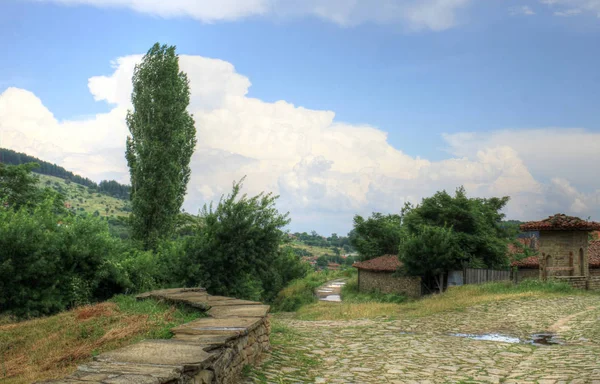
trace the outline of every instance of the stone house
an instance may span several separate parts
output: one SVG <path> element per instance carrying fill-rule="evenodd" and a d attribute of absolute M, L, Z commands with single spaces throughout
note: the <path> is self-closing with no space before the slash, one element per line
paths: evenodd
<path fill-rule="evenodd" d="M 359 291 L 364 292 L 378 291 L 384 293 L 390 293 L 404 295 L 410 297 L 417 297 L 421 296 L 421 278 L 410 276 L 394 276 L 395 273 L 402 264 L 396 255 L 385 255 L 370 260 L 354 263 L 352 266 L 358 270 L 358 281 Z"/>
<path fill-rule="evenodd" d="M 540 278 L 540 268 L 538 256 L 531 256 L 520 260 L 512 262 L 510 266 L 517 267 L 517 281 L 520 281 L 524 279 L 529 279 L 533 278 L 536 279 Z M 600 240 L 593 240 L 588 243 L 587 253 L 588 257 L 588 262 L 589 276 L 600 276 Z M 516 253 L 517 251 L 511 247 L 511 253 Z"/>
<path fill-rule="evenodd" d="M 521 280 L 525 278 L 538 278 L 544 280 L 551 278 L 561 279 L 579 288 L 595 289 L 596 286 L 600 287 L 600 243 L 596 241 L 588 242 L 588 236 L 589 232 L 600 229 L 600 223 L 586 221 L 576 217 L 567 216 L 563 214 L 557 214 L 541 221 L 529 222 L 521 225 L 521 231 L 539 231 L 539 242 L 538 255 L 529 257 L 512 263 L 513 266 L 518 267 L 517 280 Z"/>

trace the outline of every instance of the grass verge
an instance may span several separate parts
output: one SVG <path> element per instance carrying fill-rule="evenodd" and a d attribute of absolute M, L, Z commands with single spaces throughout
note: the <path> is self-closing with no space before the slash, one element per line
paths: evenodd
<path fill-rule="evenodd" d="M 81 307 L 49 317 L 7 324 L 0 326 L 0 382 L 8 384 L 28 383 L 62 377 L 72 372 L 77 365 L 89 360 L 94 356 L 100 353 L 134 343 L 142 339 L 172 338 L 171 328 L 203 316 L 202 312 L 185 307 L 177 307 L 151 300 L 138 301 L 132 296 L 119 295 L 107 302 Z"/>
<path fill-rule="evenodd" d="M 365 294 L 347 297 L 348 301 L 344 301 L 344 292 L 342 303 L 333 303 L 319 302 L 307 305 L 299 309 L 294 318 L 304 320 L 346 320 L 368 318 L 383 318 L 396 319 L 426 316 L 447 311 L 460 311 L 474 305 L 489 303 L 503 300 L 520 299 L 531 299 L 564 295 L 577 295 L 592 294 L 585 291 L 577 290 L 564 283 L 551 281 L 545 282 L 534 280 L 526 280 L 516 285 L 506 282 L 471 285 L 451 288 L 442 294 L 432 295 L 419 300 L 398 303 L 382 302 L 382 296 L 361 296 Z"/>

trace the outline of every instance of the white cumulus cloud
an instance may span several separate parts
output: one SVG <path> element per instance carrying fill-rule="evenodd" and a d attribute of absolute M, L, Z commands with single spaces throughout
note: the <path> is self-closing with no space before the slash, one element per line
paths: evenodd
<path fill-rule="evenodd" d="M 260 17 L 281 18 L 303 16 L 307 15 L 320 18 L 344 26 L 351 26 L 370 22 L 382 24 L 402 24 L 411 29 L 445 30 L 459 23 L 459 14 L 473 0 L 304 0 L 300 1 L 294 0 L 173 0 L 166 1 L 160 0 L 36 0 L 47 1 L 68 5 L 90 5 L 100 7 L 115 7 L 128 8 L 138 12 L 165 17 L 189 17 L 205 22 L 228 21 L 251 17 Z"/>
<path fill-rule="evenodd" d="M 501 131 L 484 134 L 465 133 L 445 136 L 451 154 L 446 160 L 434 161 L 409 156 L 388 143 L 386 132 L 372 126 L 338 122 L 333 111 L 307 109 L 285 101 L 267 102 L 247 96 L 251 80 L 237 72 L 232 64 L 221 60 L 181 55 L 180 66 L 189 76 L 192 93 L 189 109 L 195 116 L 198 143 L 191 162 L 192 175 L 185 204 L 186 210 L 196 212 L 200 206 L 230 191 L 231 183 L 247 175 L 245 186 L 248 193 L 271 191 L 281 195 L 279 209 L 291 211 L 294 229 L 346 232 L 355 213 L 368 214 L 373 211 L 397 212 L 407 200 L 415 203 L 441 189 L 451 191 L 463 184 L 472 196 L 510 195 L 512 199 L 506 211 L 511 218 L 534 219 L 560 211 L 599 217 L 597 184 L 581 163 L 597 164 L 600 159 L 600 135 L 579 129 L 548 129 L 517 131 Z M 91 77 L 87 85 L 95 99 L 112 106 L 111 111 L 87 118 L 58 121 L 35 94 L 23 89 L 9 88 L 0 94 L 0 145 L 58 163 L 73 171 L 94 179 L 112 178 L 128 183 L 129 176 L 124 156 L 125 139 L 128 133 L 125 121 L 126 110 L 130 108 L 131 78 L 134 66 L 142 56 L 132 55 L 114 60 L 112 75 Z"/>

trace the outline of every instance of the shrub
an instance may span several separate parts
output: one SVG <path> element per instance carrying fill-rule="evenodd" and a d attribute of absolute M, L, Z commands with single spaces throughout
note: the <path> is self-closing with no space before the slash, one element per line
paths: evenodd
<path fill-rule="evenodd" d="M 57 312 L 74 305 L 107 298 L 120 291 L 126 284 L 119 272 L 110 261 L 119 251 L 119 245 L 109 234 L 106 224 L 95 218 L 55 213 L 54 201 L 47 200 L 32 210 L 24 208 L 18 210 L 0 209 L 0 307 L 9 313 L 21 317 L 38 316 Z"/>

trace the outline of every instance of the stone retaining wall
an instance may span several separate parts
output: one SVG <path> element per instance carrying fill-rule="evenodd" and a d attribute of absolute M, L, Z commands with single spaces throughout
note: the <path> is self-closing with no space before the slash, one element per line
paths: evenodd
<path fill-rule="evenodd" d="M 52 381 L 52 383 L 109 384 L 133 383 L 138 384 L 230 384 L 238 383 L 244 365 L 258 363 L 262 353 L 269 349 L 270 324 L 268 314 L 269 306 L 256 302 L 225 297 L 208 295 L 203 288 L 171 289 L 155 291 L 139 295 L 138 300 L 151 298 L 189 305 L 206 311 L 211 317 L 201 318 L 173 329 L 174 338 L 166 340 L 146 340 L 117 350 L 104 353 L 96 357 L 90 363 L 80 366 L 74 374 L 62 380 Z"/>

